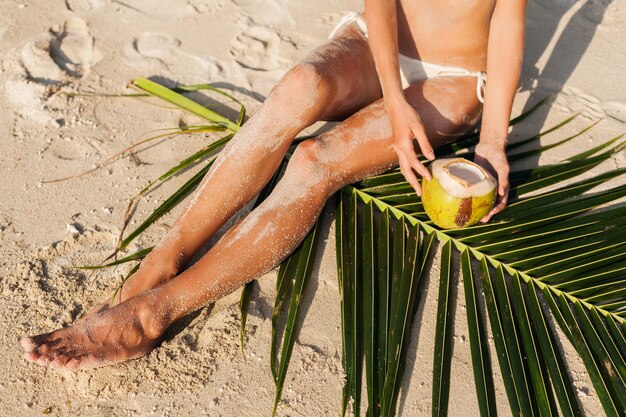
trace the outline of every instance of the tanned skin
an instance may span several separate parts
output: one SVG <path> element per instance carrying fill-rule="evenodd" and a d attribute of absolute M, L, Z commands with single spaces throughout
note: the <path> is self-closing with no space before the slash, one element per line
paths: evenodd
<path fill-rule="evenodd" d="M 436 149 L 474 128 L 482 113 L 481 141 L 476 148 L 476 162 L 496 173 L 499 183 L 497 206 L 482 221 L 503 210 L 507 203 L 509 165 L 504 151 L 512 102 L 518 83 L 523 52 L 525 0 L 410 1 L 365 0 L 365 11 L 369 40 L 352 24 L 345 26 L 335 36 L 294 65 L 274 87 L 261 107 L 231 140 L 171 228 L 154 250 L 143 260 L 138 271 L 126 282 L 116 302 L 101 304 L 74 325 L 45 334 L 23 338 L 24 357 L 31 362 L 55 368 L 86 369 L 144 356 L 158 345 L 166 329 L 178 319 L 218 299 L 277 266 L 300 243 L 315 222 L 326 200 L 343 186 L 399 165 L 408 182 L 421 194 L 418 175 L 430 175 L 417 158 L 420 153 L 433 160 Z M 194 254 L 231 216 L 257 195 L 274 173 L 293 139 L 301 130 L 319 120 L 344 120 L 337 127 L 315 138 L 301 142 L 290 160 L 286 172 L 268 198 L 225 234 L 197 263 L 185 269 Z M 476 77 L 441 77 L 420 81 L 402 90 L 398 66 L 398 52 L 427 62 L 488 72 L 484 106 L 476 99 Z"/>

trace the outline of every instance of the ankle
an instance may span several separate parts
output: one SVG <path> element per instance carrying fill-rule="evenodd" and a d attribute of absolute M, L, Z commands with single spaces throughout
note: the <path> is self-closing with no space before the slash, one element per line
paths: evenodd
<path fill-rule="evenodd" d="M 171 323 L 169 319 L 170 314 L 165 302 L 159 291 L 153 289 L 144 292 L 134 298 L 133 309 L 136 317 L 141 325 L 145 335 L 150 339 L 158 339 L 163 335 Z"/>
<path fill-rule="evenodd" d="M 150 276 L 154 277 L 161 283 L 177 275 L 180 269 L 179 263 L 174 260 L 170 260 L 165 256 L 160 256 L 156 253 L 152 253 L 142 260 L 138 272 L 146 273 Z"/>

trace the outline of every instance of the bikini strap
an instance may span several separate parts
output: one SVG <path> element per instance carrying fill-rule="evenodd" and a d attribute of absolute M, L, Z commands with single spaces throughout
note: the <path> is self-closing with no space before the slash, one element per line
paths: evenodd
<path fill-rule="evenodd" d="M 477 97 L 481 103 L 484 103 L 484 89 L 486 85 L 486 81 L 487 77 L 486 72 L 480 71 L 475 72 L 464 68 L 456 67 L 447 67 L 439 66 L 435 64 L 427 63 L 422 63 L 423 67 L 430 66 L 436 71 L 436 76 L 447 76 L 451 77 L 466 76 L 472 76 L 477 77 L 476 89 L 476 93 Z"/>
<path fill-rule="evenodd" d="M 354 11 L 350 11 L 344 15 L 333 29 L 328 37 L 330 39 L 342 28 L 347 25 L 353 22 L 356 22 L 359 28 L 366 37 L 367 35 L 367 28 L 364 19 L 360 13 Z"/>
<path fill-rule="evenodd" d="M 478 98 L 481 103 L 484 103 L 484 91 L 486 84 L 487 76 L 486 72 L 482 71 L 481 71 L 476 74 L 477 78 L 476 93 Z"/>

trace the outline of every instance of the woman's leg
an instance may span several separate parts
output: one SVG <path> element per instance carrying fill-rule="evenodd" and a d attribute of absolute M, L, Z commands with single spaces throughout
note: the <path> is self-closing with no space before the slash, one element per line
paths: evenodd
<path fill-rule="evenodd" d="M 221 297 L 276 266 L 299 244 L 316 220 L 327 198 L 343 186 L 398 164 L 392 145 L 391 125 L 383 104 L 380 100 L 350 117 L 337 127 L 315 139 L 305 141 L 299 145 L 292 157 L 284 175 L 267 199 L 225 235 L 194 265 L 176 277 L 154 289 L 142 293 L 106 311 L 94 315 L 72 327 L 22 340 L 27 360 L 41 364 L 72 369 L 98 366 L 144 355 L 158 344 L 165 329 L 176 320 L 194 310 Z M 471 78 L 430 79 L 406 90 L 406 97 L 417 109 L 435 148 L 454 139 L 474 124 L 480 112 L 480 107 L 475 95 L 475 79 Z"/>
<path fill-rule="evenodd" d="M 334 119 L 353 112 L 378 99 L 381 93 L 374 65 L 367 41 L 353 25 L 348 25 L 325 44 L 313 51 L 299 63 L 292 67 L 273 89 L 261 107 L 231 140 L 219 155 L 215 163 L 183 211 L 166 235 L 155 248 L 141 263 L 141 267 L 125 284 L 120 294 L 120 302 L 153 287 L 177 274 L 209 238 L 238 210 L 255 197 L 275 172 L 286 151 L 294 138 L 301 130 L 319 120 Z M 106 304 L 97 309 L 105 309 L 110 307 Z"/>

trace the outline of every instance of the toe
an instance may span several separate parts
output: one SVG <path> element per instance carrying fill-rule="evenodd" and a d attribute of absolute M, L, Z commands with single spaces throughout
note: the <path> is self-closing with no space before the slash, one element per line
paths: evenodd
<path fill-rule="evenodd" d="M 65 356 L 73 357 L 77 356 L 76 350 L 70 349 L 66 345 L 62 345 L 57 348 L 52 349 L 46 353 L 41 354 L 40 357 L 42 361 L 45 361 L 45 364 L 52 366 L 52 363 L 56 361 L 65 363 L 68 359 L 63 362 Z"/>
<path fill-rule="evenodd" d="M 73 356 L 70 360 L 65 363 L 64 368 L 73 371 L 79 369 L 90 369 L 98 366 L 98 361 L 95 360 L 95 356 L 92 354 L 78 354 Z"/>
<path fill-rule="evenodd" d="M 105 365 L 105 362 L 101 359 L 100 359 L 95 355 L 91 354 L 87 354 L 82 356 L 79 360 L 80 361 L 78 369 L 85 370 L 96 368 Z"/>
<path fill-rule="evenodd" d="M 36 363 L 36 361 L 39 356 L 37 353 L 30 351 L 26 352 L 24 352 L 23 356 L 27 361 L 32 363 Z"/>
<path fill-rule="evenodd" d="M 56 356 L 49 364 L 50 368 L 57 369 L 64 368 L 67 363 L 76 356 L 74 355 L 72 351 L 71 353 L 63 354 Z"/>
<path fill-rule="evenodd" d="M 51 362 L 52 358 L 48 355 L 37 355 L 36 359 L 33 361 L 37 364 L 42 366 L 46 366 Z"/>
<path fill-rule="evenodd" d="M 33 349 L 32 348 L 32 352 L 33 352 L 40 355 L 47 355 L 52 353 L 56 350 L 57 350 L 59 346 L 61 341 L 60 339 L 56 339 L 49 342 L 40 344 L 40 345 Z"/>
<path fill-rule="evenodd" d="M 21 345 L 25 351 L 29 352 L 32 351 L 42 344 L 50 341 L 54 339 L 55 332 L 49 332 L 51 333 L 46 333 L 34 336 L 26 336 L 21 339 Z"/>
<path fill-rule="evenodd" d="M 50 343 L 46 343 L 41 345 L 34 350 L 30 352 L 26 352 L 25 357 L 29 360 L 43 366 L 46 366 L 50 364 L 58 357 L 63 355 L 69 350 L 68 347 L 59 340 L 57 340 Z"/>
<path fill-rule="evenodd" d="M 64 366 L 65 369 L 73 371 L 79 369 L 80 366 L 84 355 L 76 357 L 75 357 L 66 362 Z"/>
<path fill-rule="evenodd" d="M 22 347 L 26 352 L 30 352 L 38 346 L 36 345 L 31 337 L 26 336 L 22 338 L 20 342 Z"/>
<path fill-rule="evenodd" d="M 33 363 L 43 366 L 47 366 L 50 362 L 53 359 L 47 354 L 41 354 L 36 351 L 29 351 L 31 352 L 26 352 L 22 355 L 27 361 Z"/>
<path fill-rule="evenodd" d="M 20 343 L 22 347 L 26 352 L 30 352 L 36 349 L 40 344 L 45 343 L 48 338 L 49 333 L 44 333 L 46 334 L 41 334 L 37 336 L 27 336 L 23 337 Z"/>
<path fill-rule="evenodd" d="M 58 356 L 65 353 L 69 350 L 61 338 L 50 341 L 49 343 L 44 343 L 40 345 L 30 352 L 26 352 L 25 358 L 30 361 L 44 366 L 49 364 L 51 362 Z"/>

